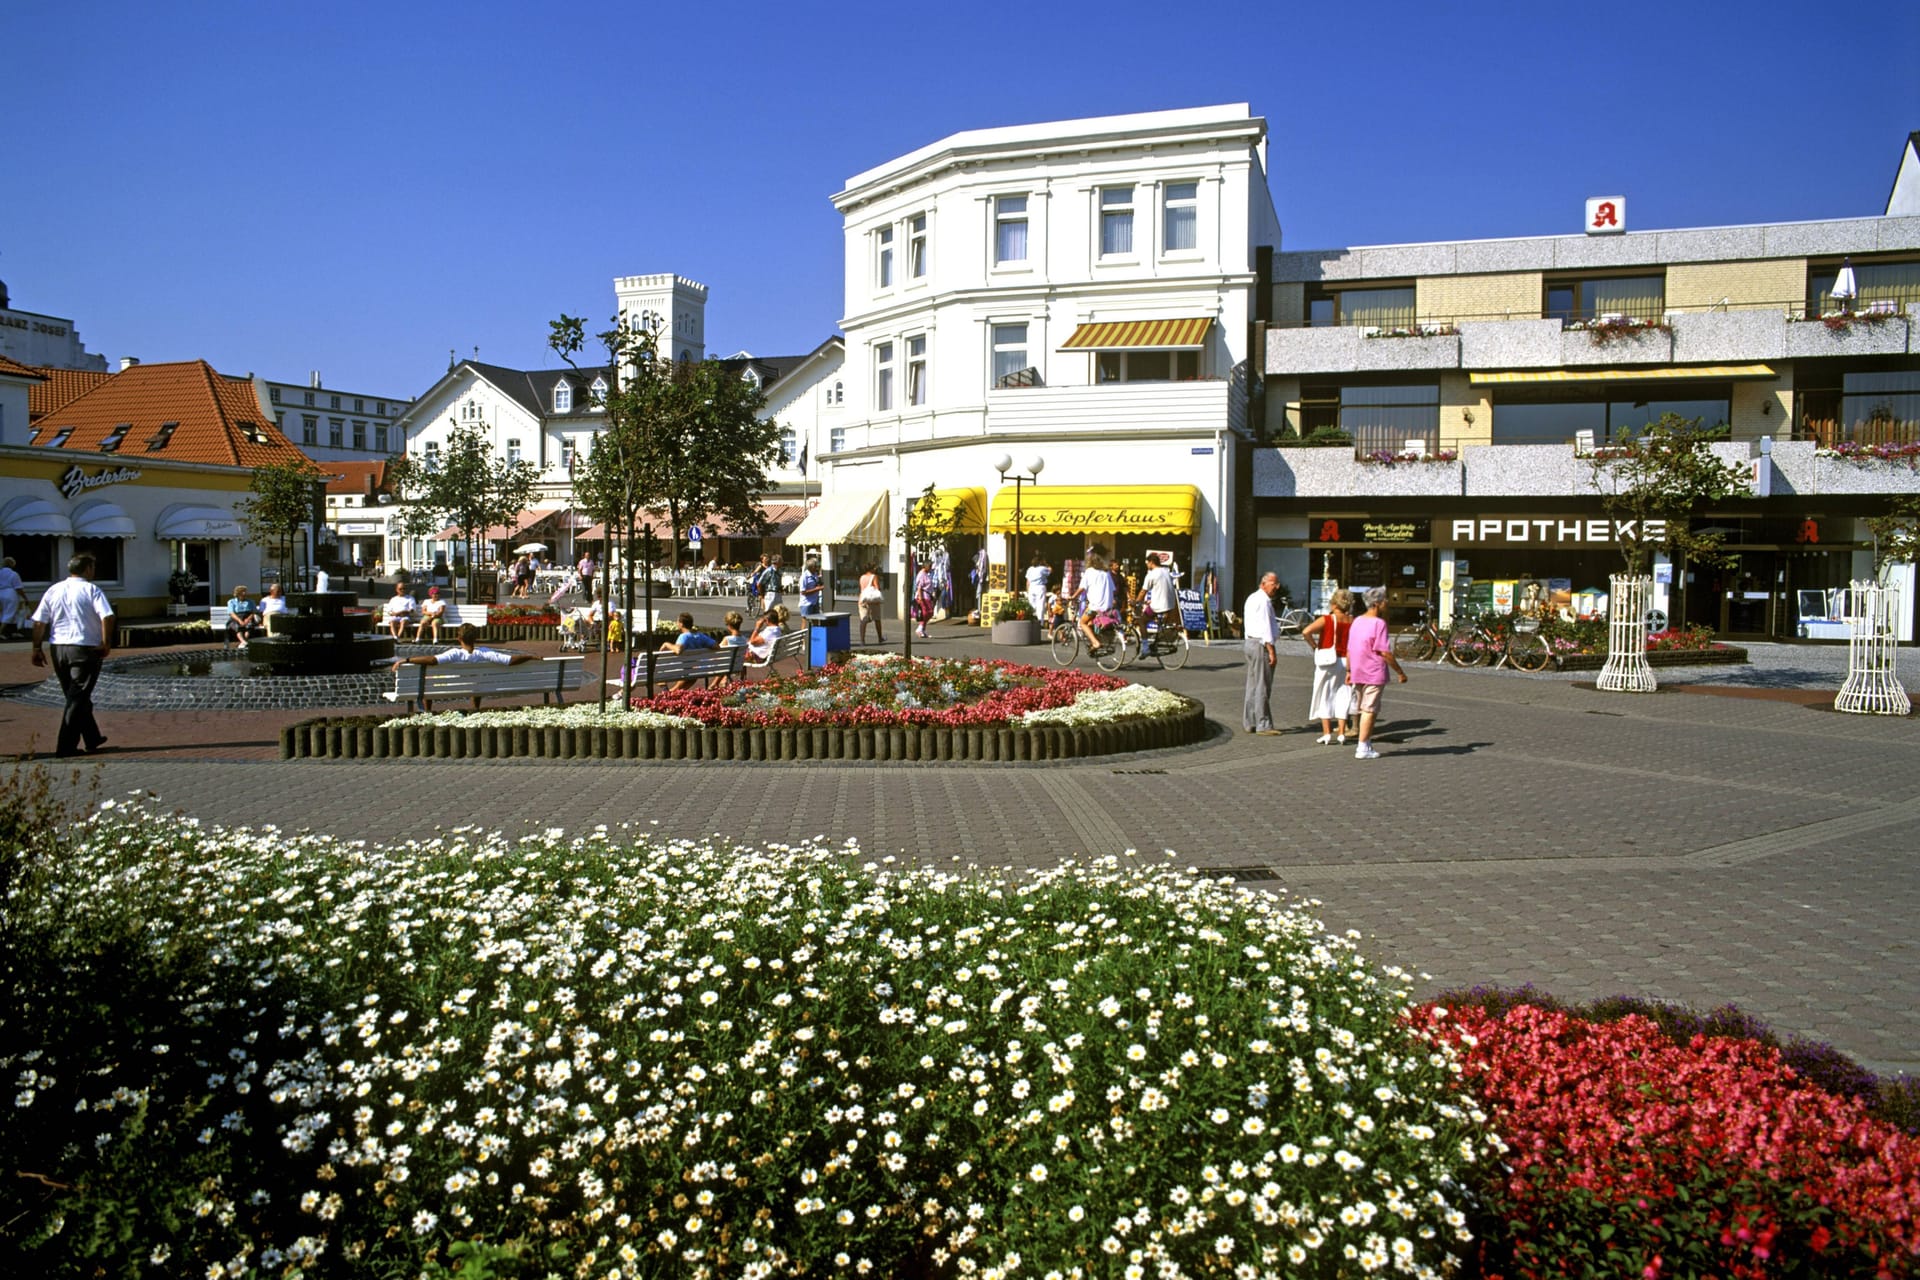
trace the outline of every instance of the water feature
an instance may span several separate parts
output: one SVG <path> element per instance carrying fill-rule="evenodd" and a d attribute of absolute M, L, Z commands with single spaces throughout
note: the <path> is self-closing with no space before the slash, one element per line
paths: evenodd
<path fill-rule="evenodd" d="M 393 661 L 396 643 L 392 635 L 368 632 L 369 618 L 363 614 L 348 614 L 346 610 L 359 604 L 354 592 L 317 591 L 289 595 L 292 612 L 273 615 L 269 620 L 270 634 L 251 640 L 247 649 L 247 661 L 276 675 L 337 675 L 366 672 L 374 663 Z"/>

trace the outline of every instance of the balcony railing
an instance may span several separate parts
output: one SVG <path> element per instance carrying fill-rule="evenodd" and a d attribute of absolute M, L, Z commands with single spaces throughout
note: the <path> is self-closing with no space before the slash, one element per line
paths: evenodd
<path fill-rule="evenodd" d="M 1831 418 L 1802 418 L 1795 426 L 1793 439 L 1814 441 L 1819 448 L 1832 449 L 1844 444 L 1867 446 L 1920 443 L 1920 421 L 1885 418 L 1872 418 L 1843 423 Z"/>

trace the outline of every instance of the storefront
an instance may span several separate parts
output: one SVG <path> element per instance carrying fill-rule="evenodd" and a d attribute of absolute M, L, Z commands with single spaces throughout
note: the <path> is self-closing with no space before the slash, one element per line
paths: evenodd
<path fill-rule="evenodd" d="M 84 552 L 96 557 L 96 581 L 111 597 L 119 614 L 130 619 L 164 614 L 171 599 L 167 581 L 175 570 L 186 569 L 195 579 L 185 604 L 202 609 L 226 598 L 237 583 L 259 588 L 262 564 L 260 549 L 245 543 L 237 505 L 250 494 L 250 469 L 151 460 L 82 462 L 71 453 L 31 448 L 0 448 L 0 463 L 9 478 L 5 499 L 0 502 L 0 553 L 14 558 L 32 600 L 65 575 L 67 560 Z"/>
<path fill-rule="evenodd" d="M 1118 562 L 1130 575 L 1142 572 L 1148 551 L 1169 553 L 1184 579 L 1190 575 L 1203 504 L 1199 490 L 1193 485 L 1007 486 L 994 494 L 988 519 L 988 533 L 1003 535 L 991 548 L 990 585 L 997 589 L 1010 580 L 1015 590 L 1023 587 L 1027 567 L 1036 555 L 1053 570 L 1053 582 L 1059 583 L 1066 561 L 1081 562 L 1091 548 Z"/>

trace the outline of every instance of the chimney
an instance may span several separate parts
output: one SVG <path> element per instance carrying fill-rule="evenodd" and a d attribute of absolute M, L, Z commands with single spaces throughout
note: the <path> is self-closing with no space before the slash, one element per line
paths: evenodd
<path fill-rule="evenodd" d="M 315 370 L 310 372 L 310 386 L 314 389 L 320 389 L 322 385 L 321 375 L 320 371 Z"/>
<path fill-rule="evenodd" d="M 135 357 L 127 356 L 120 359 L 120 370 L 125 371 L 139 364 L 140 360 Z"/>

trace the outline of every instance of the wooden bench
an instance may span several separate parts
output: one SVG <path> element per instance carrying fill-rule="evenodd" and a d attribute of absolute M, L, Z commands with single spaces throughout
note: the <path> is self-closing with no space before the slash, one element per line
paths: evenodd
<path fill-rule="evenodd" d="M 782 663 L 791 662 L 795 673 L 808 669 L 810 662 L 810 627 L 796 626 L 781 635 L 774 643 L 766 662 L 754 662 L 749 657 L 744 666 L 745 678 L 771 678 Z"/>
<path fill-rule="evenodd" d="M 703 680 L 707 685 L 739 679 L 743 675 L 746 653 L 744 646 L 699 649 L 680 653 L 655 650 L 635 655 L 630 671 L 632 689 L 645 693 L 649 670 L 656 692 L 683 681 Z M 618 687 L 622 682 L 618 677 L 607 680 L 607 684 Z"/>
<path fill-rule="evenodd" d="M 539 662 L 514 665 L 499 665 L 487 663 L 403 664 L 395 674 L 395 689 L 382 697 L 391 702 L 406 701 L 409 711 L 431 709 L 432 700 L 451 698 L 484 698 L 541 694 L 544 702 L 564 703 L 564 694 L 580 689 L 586 675 L 577 656 L 545 658 Z"/>

